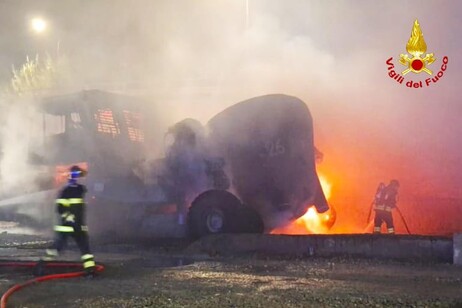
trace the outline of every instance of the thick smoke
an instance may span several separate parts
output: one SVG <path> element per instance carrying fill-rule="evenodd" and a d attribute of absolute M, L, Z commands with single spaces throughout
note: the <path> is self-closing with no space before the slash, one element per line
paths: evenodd
<path fill-rule="evenodd" d="M 30 165 L 30 158 L 29 153 L 36 140 L 40 140 L 41 135 L 39 130 L 37 130 L 37 112 L 32 98 L 25 98 L 21 99 L 15 99 L 7 102 L 8 106 L 4 106 L 3 124 L 1 128 L 1 144 L 2 154 L 0 162 L 1 192 L 4 197 L 13 196 L 19 193 L 25 193 L 34 192 L 37 188 L 35 182 L 38 175 L 38 170 Z"/>
<path fill-rule="evenodd" d="M 423 198 L 427 196 L 462 198 L 458 184 L 462 179 L 458 162 L 462 157 L 459 138 L 462 128 L 459 120 L 461 63 L 456 61 L 461 49 L 459 34 L 449 29 L 460 29 L 461 22 L 456 13 L 460 11 L 460 4 L 453 2 L 432 3 L 418 0 L 398 4 L 385 2 L 379 4 L 366 1 L 287 1 L 265 0 L 138 1 L 129 5 L 124 1 L 23 1 L 21 6 L 8 1 L 0 4 L 3 22 L 12 26 L 0 30 L 25 28 L 28 17 L 38 14 L 50 19 L 50 29 L 46 36 L 38 37 L 27 31 L 22 31 L 20 41 L 14 33 L 2 33 L 1 78 L 13 63 L 18 67 L 27 54 L 46 53 L 55 54 L 59 42 L 59 52 L 67 56 L 72 67 L 73 86 L 65 91 L 97 88 L 142 96 L 162 107 L 160 112 L 171 124 L 188 117 L 197 119 L 204 123 L 223 109 L 241 100 L 268 93 L 285 93 L 299 97 L 308 104 L 313 115 L 315 127 L 315 144 L 324 154 L 324 161 L 318 167 L 332 183 L 333 202 L 337 205 L 340 221 L 355 213 L 364 213 L 378 182 L 396 178 L 401 179 L 402 206 L 413 212 L 413 201 L 404 203 L 406 198 Z M 441 81 L 425 89 L 409 89 L 388 78 L 385 61 L 393 56 L 397 65 L 398 54 L 403 53 L 415 18 L 419 19 L 429 52 L 434 52 L 437 59 L 432 68 L 436 72 L 443 56 L 449 56 L 448 69 Z M 13 139 L 4 139 L 4 157 L 25 157 L 7 150 Z M 15 179 L 17 171 L 13 168 L 8 172 L 8 178 Z M 358 221 L 366 218 L 358 214 Z M 340 208 L 349 208 L 343 214 Z M 12 165 L 4 162 L 7 169 Z"/>

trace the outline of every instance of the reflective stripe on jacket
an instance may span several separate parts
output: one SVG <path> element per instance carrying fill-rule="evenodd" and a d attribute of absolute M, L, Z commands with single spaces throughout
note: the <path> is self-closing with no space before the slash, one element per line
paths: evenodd
<path fill-rule="evenodd" d="M 376 210 L 380 210 L 390 212 L 392 211 L 392 207 L 389 206 L 376 204 L 374 208 Z"/>
<path fill-rule="evenodd" d="M 81 198 L 71 198 L 67 199 L 59 198 L 60 199 L 56 199 L 56 203 L 64 206 L 67 207 L 72 206 L 70 205 L 83 204 L 84 202 L 85 201 Z"/>
<path fill-rule="evenodd" d="M 69 233 L 75 232 L 75 230 L 73 226 L 59 225 L 55 225 L 54 227 L 54 231 L 58 232 Z M 88 231 L 88 227 L 84 225 L 80 227 L 81 231 L 87 232 Z"/>

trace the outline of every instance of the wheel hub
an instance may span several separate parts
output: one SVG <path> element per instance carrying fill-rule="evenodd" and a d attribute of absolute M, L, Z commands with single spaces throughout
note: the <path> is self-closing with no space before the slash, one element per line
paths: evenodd
<path fill-rule="evenodd" d="M 223 227 L 224 219 L 222 211 L 214 210 L 207 216 L 207 222 L 206 220 L 208 230 L 213 233 L 217 233 L 221 231 Z"/>

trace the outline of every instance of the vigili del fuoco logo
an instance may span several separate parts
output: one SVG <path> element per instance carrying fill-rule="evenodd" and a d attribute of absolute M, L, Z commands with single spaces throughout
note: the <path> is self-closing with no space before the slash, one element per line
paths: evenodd
<path fill-rule="evenodd" d="M 438 72 L 435 75 L 433 72 L 435 65 L 432 65 L 436 60 L 434 53 L 427 53 L 427 46 L 422 33 L 418 20 L 415 20 L 412 30 L 410 38 L 406 46 L 407 54 L 401 54 L 400 56 L 399 63 L 406 67 L 401 73 L 397 72 L 400 67 L 395 68 L 392 56 L 385 62 L 388 66 L 388 75 L 397 82 L 411 88 L 419 88 L 428 87 L 438 82 L 444 75 L 445 70 L 446 72 L 448 61 L 448 57 L 444 56 Z M 411 72 L 415 74 L 425 73 L 427 77 L 425 80 L 415 80 L 411 78 L 412 74 L 406 75 Z"/>

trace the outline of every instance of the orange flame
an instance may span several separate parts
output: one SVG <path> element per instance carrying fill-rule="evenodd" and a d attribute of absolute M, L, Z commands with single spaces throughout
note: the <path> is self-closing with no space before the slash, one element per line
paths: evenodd
<path fill-rule="evenodd" d="M 327 233 L 335 220 L 335 213 L 332 209 L 325 213 L 319 214 L 314 207 L 310 207 L 305 214 L 291 223 L 290 225 L 272 230 L 271 234 L 312 234 Z M 319 179 L 321 184 L 322 189 L 327 200 L 330 200 L 331 194 L 332 186 L 323 175 L 319 175 Z"/>
<path fill-rule="evenodd" d="M 318 175 L 322 189 L 327 200 L 329 200 L 331 196 L 331 190 L 332 186 L 331 185 L 323 175 Z"/>

